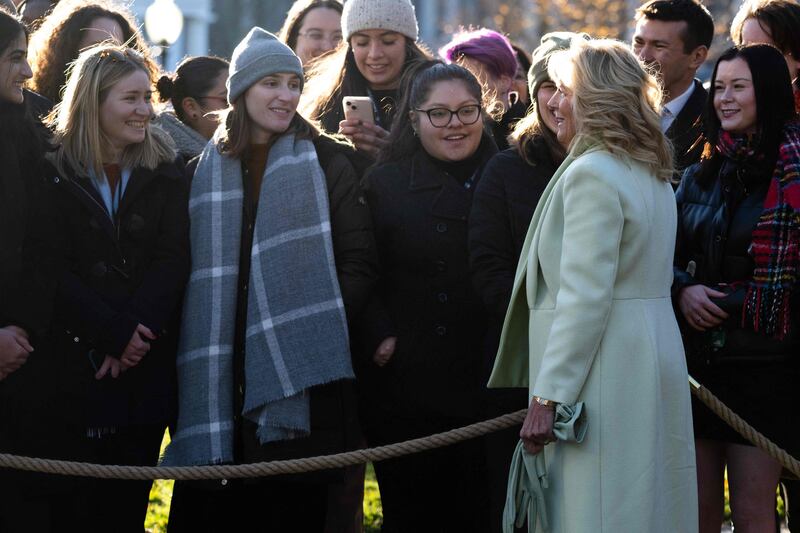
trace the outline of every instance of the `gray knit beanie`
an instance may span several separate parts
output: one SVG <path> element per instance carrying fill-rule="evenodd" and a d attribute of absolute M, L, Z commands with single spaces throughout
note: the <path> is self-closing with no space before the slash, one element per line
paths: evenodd
<path fill-rule="evenodd" d="M 573 39 L 578 38 L 589 40 L 591 37 L 585 33 L 561 32 L 550 32 L 541 37 L 540 45 L 533 51 L 532 58 L 532 63 L 528 73 L 528 83 L 530 94 L 530 98 L 533 100 L 541 84 L 550 80 L 548 73 L 548 60 L 553 53 L 564 50 L 569 49 Z"/>
<path fill-rule="evenodd" d="M 256 82 L 266 76 L 278 73 L 290 73 L 295 74 L 300 78 L 302 87 L 304 73 L 302 67 L 301 61 L 289 47 L 283 43 L 274 35 L 259 27 L 254 27 L 240 43 L 234 49 L 229 68 L 229 75 L 226 85 L 228 89 L 228 100 L 230 104 Z"/>
<path fill-rule="evenodd" d="M 418 35 L 418 27 L 413 4 L 408 0 L 346 0 L 341 20 L 342 30 L 345 41 L 349 40 L 353 33 L 363 30 L 380 29 L 394 31 L 404 35 L 416 42 Z"/>

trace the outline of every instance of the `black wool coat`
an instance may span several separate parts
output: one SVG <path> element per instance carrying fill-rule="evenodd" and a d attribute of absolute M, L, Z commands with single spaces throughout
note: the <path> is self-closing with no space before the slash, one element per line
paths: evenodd
<path fill-rule="evenodd" d="M 30 296 L 19 312 L 24 322 L 38 324 L 35 362 L 12 375 L 21 409 L 59 417 L 64 424 L 78 428 L 102 428 L 171 422 L 175 414 L 175 357 L 179 308 L 189 269 L 188 210 L 188 184 L 182 168 L 169 161 L 152 170 L 135 168 L 122 198 L 116 220 L 112 220 L 95 188 L 87 179 L 71 173 L 63 174 L 51 166 L 35 208 L 25 252 Z M 120 357 L 139 323 L 148 327 L 158 337 L 140 363 L 114 379 L 108 376 L 99 382 L 93 377 L 104 356 Z"/>
<path fill-rule="evenodd" d="M 493 366 L 503 323 L 513 287 L 514 277 L 524 241 L 535 209 L 543 192 L 559 165 L 548 148 L 543 138 L 537 137 L 529 147 L 529 157 L 537 163 L 533 166 L 527 164 L 515 147 L 498 153 L 487 163 L 476 189 L 469 221 L 469 240 L 470 268 L 474 285 L 486 308 L 489 318 L 483 365 L 483 378 L 487 382 Z M 496 394 L 489 395 L 502 404 L 502 408 L 525 407 L 527 391 L 506 402 Z"/>
<path fill-rule="evenodd" d="M 44 126 L 35 118 L 43 106 L 50 102 L 37 94 L 25 90 L 25 104 L 0 103 L 0 163 L 2 167 L 0 174 L 0 327 L 9 324 L 15 303 L 22 294 L 19 277 L 22 271 L 22 256 L 24 238 L 26 233 L 29 198 L 38 196 L 36 190 L 41 183 L 46 132 Z"/>
<path fill-rule="evenodd" d="M 381 423 L 389 418 L 461 420 L 479 417 L 484 385 L 481 379 L 482 343 L 486 325 L 483 307 L 470 282 L 467 245 L 467 220 L 472 203 L 474 186 L 469 187 L 441 169 L 421 147 L 412 158 L 376 167 L 367 177 L 365 188 L 372 215 L 382 275 L 363 321 L 363 359 L 360 365 L 358 382 L 362 392 L 363 406 L 372 412 L 365 424 Z M 389 363 L 379 368 L 372 360 L 372 355 L 380 342 L 388 336 L 397 336 L 396 350 Z M 495 143 L 484 133 L 473 178 L 477 179 L 484 164 L 496 151 Z"/>
<path fill-rule="evenodd" d="M 683 330 L 690 367 L 708 359 L 726 362 L 759 362 L 780 361 L 800 354 L 800 297 L 794 293 L 789 338 L 779 341 L 740 326 L 745 293 L 744 287 L 730 293 L 725 284 L 752 279 L 754 261 L 748 250 L 752 241 L 752 232 L 760 218 L 771 178 L 772 169 L 762 167 L 740 165 L 724 159 L 716 178 L 711 184 L 698 183 L 699 163 L 686 170 L 676 194 L 678 213 L 678 227 L 672 291 L 676 302 L 680 290 L 691 285 L 702 284 L 730 294 L 724 299 L 711 299 L 731 316 L 723 325 L 726 335 L 725 346 L 719 351 L 710 351 L 710 334 L 697 332 L 688 326 L 679 311 L 678 318 Z M 694 262 L 694 275 L 687 271 L 690 261 Z"/>

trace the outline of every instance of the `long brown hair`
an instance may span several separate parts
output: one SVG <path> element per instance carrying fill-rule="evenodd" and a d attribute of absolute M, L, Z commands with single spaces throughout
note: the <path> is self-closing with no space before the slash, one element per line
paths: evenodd
<path fill-rule="evenodd" d="M 305 116 L 317 121 L 322 121 L 327 114 L 334 110 L 341 108 L 343 96 L 368 96 L 368 82 L 357 68 L 351 46 L 348 42 L 344 42 L 334 51 L 321 57 L 310 66 L 304 91 L 299 108 Z M 433 58 L 430 52 L 424 46 L 404 36 L 406 43 L 406 54 L 404 66 L 402 72 L 406 71 L 409 66 L 420 60 L 429 60 Z"/>
<path fill-rule="evenodd" d="M 540 108 L 535 94 L 530 96 L 531 104 L 525 117 L 517 123 L 508 138 L 509 145 L 515 148 L 522 159 L 530 166 L 535 166 L 536 162 L 532 157 L 532 147 L 539 138 L 543 140 L 554 160 L 560 163 L 566 156 L 566 150 L 559 142 L 555 133 L 546 126 L 542 117 Z"/>
<path fill-rule="evenodd" d="M 31 35 L 29 53 L 33 75 L 30 84 L 32 89 L 57 104 L 61 99 L 61 92 L 66 83 L 66 71 L 69 64 L 76 60 L 80 52 L 79 45 L 82 38 L 82 30 L 88 27 L 97 18 L 109 18 L 118 23 L 123 31 L 123 43 L 144 55 L 149 55 L 148 46 L 139 32 L 133 15 L 124 7 L 106 0 L 77 1 L 62 0 L 44 20 L 38 29 Z"/>
<path fill-rule="evenodd" d="M 220 153 L 238 160 L 245 159 L 251 144 L 251 137 L 253 129 L 253 122 L 247 112 L 244 94 L 241 94 L 222 114 L 221 123 L 225 125 L 218 131 L 217 146 Z M 296 112 L 285 133 L 294 133 L 297 139 L 315 140 L 322 134 L 317 126 Z"/>

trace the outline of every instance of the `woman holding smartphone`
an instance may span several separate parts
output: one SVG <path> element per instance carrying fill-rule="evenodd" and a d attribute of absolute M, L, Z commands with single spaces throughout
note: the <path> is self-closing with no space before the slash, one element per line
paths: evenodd
<path fill-rule="evenodd" d="M 304 95 L 300 107 L 308 117 L 320 121 L 325 131 L 342 133 L 354 143 L 361 157 L 355 162 L 361 171 L 374 161 L 379 151 L 387 145 L 388 133 L 392 126 L 398 99 L 398 89 L 401 78 L 413 61 L 430 58 L 430 54 L 417 43 L 418 27 L 413 6 L 409 0 L 349 0 L 345 5 L 342 17 L 342 31 L 345 44 L 313 65 L 308 74 L 308 89 Z M 363 120 L 345 118 L 342 99 L 349 96 L 369 97 L 375 122 L 370 124 Z"/>

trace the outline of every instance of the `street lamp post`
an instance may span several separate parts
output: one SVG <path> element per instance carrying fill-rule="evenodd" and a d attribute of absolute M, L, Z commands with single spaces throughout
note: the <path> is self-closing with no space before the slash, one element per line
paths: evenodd
<path fill-rule="evenodd" d="M 162 66 L 165 70 L 168 68 L 167 57 L 167 48 L 177 40 L 181 33 L 183 26 L 183 14 L 178 6 L 171 0 L 154 0 L 152 4 L 148 6 L 145 12 L 145 29 L 151 41 L 159 46 L 161 50 L 161 56 Z"/>

